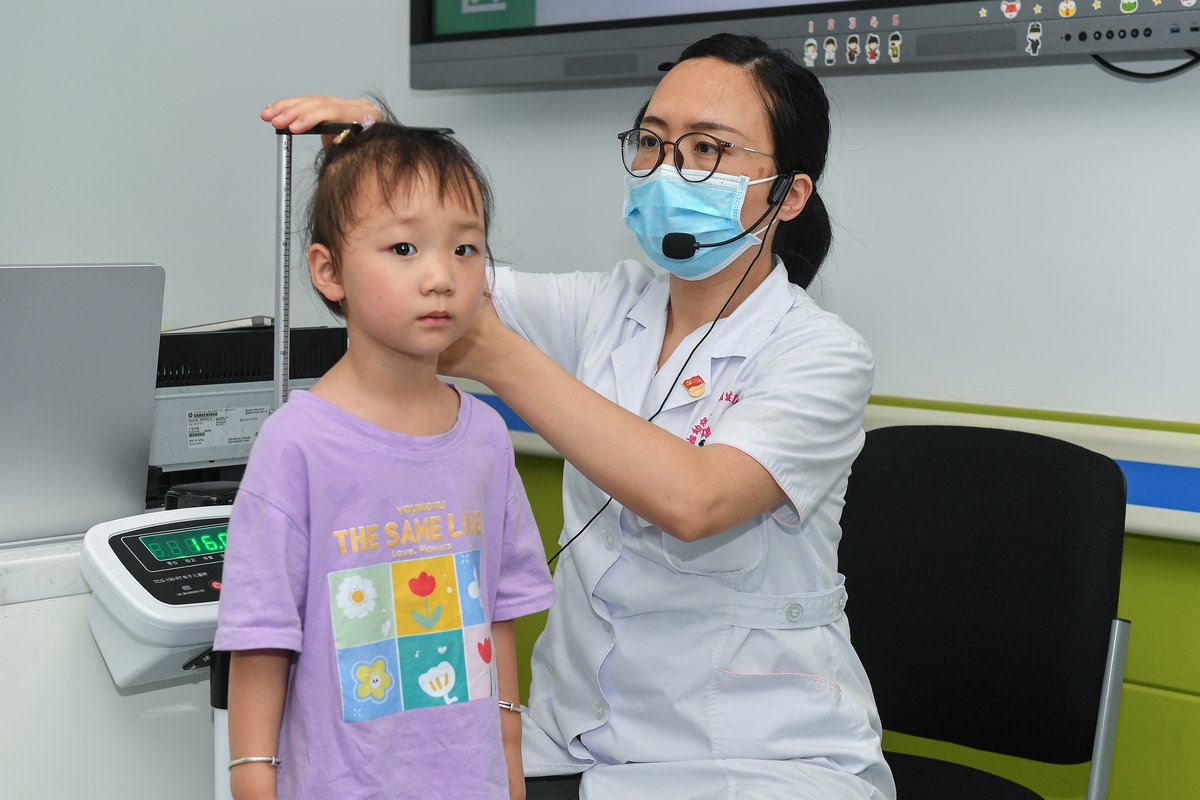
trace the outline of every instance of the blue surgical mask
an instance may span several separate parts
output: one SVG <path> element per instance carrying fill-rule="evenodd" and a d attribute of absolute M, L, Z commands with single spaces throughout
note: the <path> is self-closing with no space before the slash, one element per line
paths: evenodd
<path fill-rule="evenodd" d="M 682 279 L 696 281 L 712 276 L 730 264 L 749 248 L 762 243 L 760 236 L 770 225 L 725 245 L 698 249 L 690 259 L 675 259 L 665 256 L 662 249 L 663 236 L 672 232 L 690 233 L 702 244 L 723 241 L 742 233 L 741 212 L 748 186 L 774 180 L 776 175 L 752 181 L 748 177 L 714 173 L 706 181 L 687 182 L 675 168 L 664 163 L 647 177 L 625 176 L 624 217 L 646 254 L 659 266 Z"/>

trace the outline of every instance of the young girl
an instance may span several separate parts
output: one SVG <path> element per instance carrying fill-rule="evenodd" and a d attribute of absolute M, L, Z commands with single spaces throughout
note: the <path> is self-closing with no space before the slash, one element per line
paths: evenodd
<path fill-rule="evenodd" d="M 350 346 L 344 357 L 308 392 L 298 392 L 266 422 L 256 442 L 233 509 L 215 647 L 233 652 L 229 696 L 231 786 L 237 798 L 498 798 L 524 795 L 520 748 L 518 701 L 513 618 L 548 608 L 553 595 L 543 549 L 514 462 L 506 426 L 491 408 L 437 379 L 438 355 L 474 323 L 485 288 L 490 189 L 478 166 L 460 144 L 440 133 L 381 123 L 342 135 L 321 154 L 309 222 L 311 279 L 328 306 L 346 318 Z"/>

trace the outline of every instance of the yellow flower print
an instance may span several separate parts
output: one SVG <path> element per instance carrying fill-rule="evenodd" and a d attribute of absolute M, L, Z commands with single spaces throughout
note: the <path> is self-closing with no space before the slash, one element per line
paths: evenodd
<path fill-rule="evenodd" d="M 380 658 L 369 664 L 359 664 L 355 670 L 355 676 L 359 683 L 356 689 L 356 694 L 359 699 L 366 699 L 371 696 L 377 701 L 382 701 L 393 683 L 393 677 L 387 672 L 385 659 Z"/>

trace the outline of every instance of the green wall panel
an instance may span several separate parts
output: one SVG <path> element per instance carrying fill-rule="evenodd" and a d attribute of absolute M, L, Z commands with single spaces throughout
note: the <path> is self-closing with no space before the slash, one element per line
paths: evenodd
<path fill-rule="evenodd" d="M 1200 695 L 1200 543 L 1129 535 L 1125 541 L 1120 608 L 1119 615 L 1132 621 L 1129 657 L 1126 672 L 1127 681 Z M 1200 739 L 1193 752 L 1200 758 Z"/>
<path fill-rule="evenodd" d="M 1200 696 L 1185 694 L 1132 684 L 1125 684 L 1115 749 L 1113 777 L 1110 787 L 1110 800 L 1182 800 L 1186 798 L 1200 798 Z"/>
<path fill-rule="evenodd" d="M 547 558 L 554 552 L 563 524 L 561 493 L 563 463 L 561 459 L 518 454 L 516 458 L 517 466 L 530 501 L 534 516 L 547 552 Z M 546 619 L 546 611 L 518 619 L 516 623 L 517 649 L 518 664 L 521 670 L 519 677 L 520 695 L 522 702 L 527 702 L 530 678 L 529 668 L 534 642 L 544 627 Z"/>

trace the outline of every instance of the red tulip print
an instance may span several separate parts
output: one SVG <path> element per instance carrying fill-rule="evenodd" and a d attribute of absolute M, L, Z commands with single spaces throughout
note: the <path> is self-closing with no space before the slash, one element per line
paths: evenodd
<path fill-rule="evenodd" d="M 423 570 L 418 577 L 408 581 L 409 589 L 416 595 L 420 597 L 427 597 L 433 592 L 436 587 L 436 579 Z"/>

